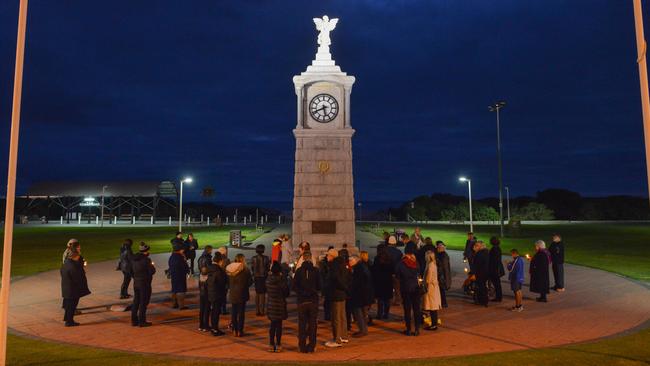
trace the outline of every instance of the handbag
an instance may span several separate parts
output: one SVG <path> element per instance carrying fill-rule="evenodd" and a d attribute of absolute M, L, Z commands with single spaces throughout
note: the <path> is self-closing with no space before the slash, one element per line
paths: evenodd
<path fill-rule="evenodd" d="M 421 276 L 418 276 L 418 280 L 419 294 L 422 296 L 426 294 L 428 290 L 428 288 L 427 283 L 423 280 Z"/>

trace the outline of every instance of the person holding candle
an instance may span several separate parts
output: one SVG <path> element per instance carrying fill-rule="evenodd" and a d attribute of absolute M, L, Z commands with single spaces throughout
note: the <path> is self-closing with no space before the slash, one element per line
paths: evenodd
<path fill-rule="evenodd" d="M 539 294 L 539 297 L 535 300 L 541 302 L 547 302 L 547 295 L 549 292 L 549 285 L 550 281 L 549 276 L 549 265 L 551 261 L 551 256 L 547 249 L 544 240 L 538 240 L 535 244 L 535 248 L 536 252 L 530 261 L 530 291 Z"/>
<path fill-rule="evenodd" d="M 60 270 L 61 278 L 61 288 L 63 300 L 63 307 L 65 311 L 64 319 L 66 328 L 80 325 L 74 319 L 80 298 L 85 296 L 91 293 L 88 287 L 86 275 L 83 266 L 83 259 L 78 251 L 73 249 L 68 252 L 68 255 Z"/>

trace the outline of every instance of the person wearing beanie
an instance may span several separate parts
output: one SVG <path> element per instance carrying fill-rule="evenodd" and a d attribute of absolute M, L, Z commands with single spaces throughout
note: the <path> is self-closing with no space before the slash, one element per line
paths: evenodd
<path fill-rule="evenodd" d="M 171 288 L 173 304 L 173 308 L 177 308 L 181 310 L 187 309 L 184 303 L 185 297 L 187 290 L 187 276 L 189 272 L 189 268 L 186 260 L 184 256 L 184 250 L 182 242 L 174 244 L 174 251 L 169 258 L 168 263 L 169 273 L 171 281 Z"/>
<path fill-rule="evenodd" d="M 256 297 L 255 296 L 256 310 L 256 316 L 264 316 L 266 312 L 266 295 L 267 291 L 266 286 L 266 282 L 270 267 L 270 258 L 264 254 L 265 248 L 263 244 L 256 245 L 256 255 L 252 258 L 251 263 L 253 273 Z"/>
<path fill-rule="evenodd" d="M 327 290 L 330 300 L 331 317 L 333 334 L 333 339 L 325 343 L 325 346 L 332 348 L 339 347 L 348 342 L 348 336 L 345 306 L 349 284 L 349 273 L 343 260 L 335 249 L 330 249 L 327 253 L 327 276 L 325 281 Z"/>
<path fill-rule="evenodd" d="M 298 326 L 298 337 L 299 349 L 301 353 L 313 353 L 315 349 L 317 336 L 318 310 L 319 298 L 318 293 L 320 289 L 321 277 L 318 269 L 312 264 L 312 255 L 310 251 L 305 251 L 302 255 L 302 265 L 296 271 L 293 282 L 293 290 L 297 296 Z"/>
<path fill-rule="evenodd" d="M 411 335 L 418 336 L 421 323 L 420 305 L 419 270 L 415 254 L 414 248 L 409 248 L 405 250 L 405 255 L 398 265 L 395 270 L 395 275 L 400 284 L 401 295 L 403 303 L 404 319 L 406 328 L 403 333 L 408 336 Z M 412 320 L 415 325 L 412 333 L 411 326 Z"/>
<path fill-rule="evenodd" d="M 66 259 L 62 265 L 60 270 L 61 278 L 61 289 L 63 301 L 63 306 L 65 313 L 64 318 L 65 326 L 68 327 L 78 326 L 80 324 L 74 321 L 74 316 L 77 312 L 77 308 L 80 298 L 90 294 L 90 290 L 88 288 L 86 275 L 83 266 L 83 260 L 79 252 L 74 249 L 74 245 L 72 245 Z"/>
<path fill-rule="evenodd" d="M 132 278 L 132 261 L 134 254 L 132 250 L 132 245 L 133 243 L 131 239 L 126 239 L 120 248 L 120 252 L 119 259 L 118 268 L 123 274 L 123 281 L 121 286 L 120 295 L 120 299 L 127 299 L 131 297 L 128 293 L 128 288 Z"/>
<path fill-rule="evenodd" d="M 227 299 L 227 276 L 223 267 L 224 259 L 220 252 L 217 251 L 212 259 L 212 263 L 206 266 L 208 274 L 207 285 L 208 295 L 208 299 L 210 303 L 210 309 L 211 331 L 213 336 L 222 336 L 226 334 L 219 329 L 219 321 L 222 308 Z"/>
<path fill-rule="evenodd" d="M 199 270 L 199 272 L 201 268 L 209 266 L 212 262 L 212 257 L 213 247 L 210 245 L 205 245 L 204 249 L 202 254 L 197 261 L 197 265 Z"/>
<path fill-rule="evenodd" d="M 287 310 L 287 304 L 286 299 L 289 295 L 289 288 L 287 278 L 282 275 L 281 265 L 275 261 L 271 266 L 271 272 L 266 281 L 266 287 L 268 290 L 268 300 L 267 315 L 270 321 L 269 336 L 269 352 L 282 352 L 281 342 L 283 322 L 288 317 Z"/>
<path fill-rule="evenodd" d="M 172 239 L 170 241 L 172 248 L 173 251 L 176 251 L 178 247 L 184 247 L 184 241 L 182 236 L 182 232 L 178 231 L 177 233 L 176 231 L 176 236 Z"/>
<path fill-rule="evenodd" d="M 146 319 L 147 308 L 152 294 L 152 284 L 153 276 L 156 272 L 154 265 L 149 257 L 150 251 L 150 247 L 141 241 L 138 253 L 133 256 L 132 261 L 134 288 L 134 295 L 131 310 L 131 322 L 132 326 L 147 327 L 152 325 Z"/>

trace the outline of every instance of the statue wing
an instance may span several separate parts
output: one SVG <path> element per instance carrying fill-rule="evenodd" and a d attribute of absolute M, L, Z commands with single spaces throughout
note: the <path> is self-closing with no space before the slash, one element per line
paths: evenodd
<path fill-rule="evenodd" d="M 313 18 L 313 20 L 316 26 L 316 29 L 320 31 L 322 30 L 323 20 L 319 18 Z"/>
<path fill-rule="evenodd" d="M 330 19 L 329 23 L 330 27 L 330 30 L 334 30 L 337 24 L 339 19 L 337 18 L 333 18 L 335 19 Z"/>

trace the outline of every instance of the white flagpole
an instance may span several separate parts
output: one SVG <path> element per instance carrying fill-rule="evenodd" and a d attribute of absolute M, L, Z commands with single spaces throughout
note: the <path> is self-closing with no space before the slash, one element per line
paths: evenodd
<path fill-rule="evenodd" d="M 26 25 L 28 0 L 20 0 L 17 38 L 13 98 L 10 143 L 8 169 L 6 201 L 2 275 L 0 294 L 0 365 L 6 365 L 8 314 L 11 268 L 12 247 L 14 218 L 17 161 L 19 137 L 20 116 L 23 72 Z"/>
<path fill-rule="evenodd" d="M 642 6 L 641 0 L 633 0 L 635 21 L 636 38 L 638 54 L 637 60 L 639 71 L 641 94 L 642 110 L 644 129 L 644 136 L 646 156 L 647 180 L 648 188 L 650 193 L 650 99 L 648 85 L 647 62 L 646 58 L 647 48 L 647 44 L 645 40 L 644 33 Z"/>

